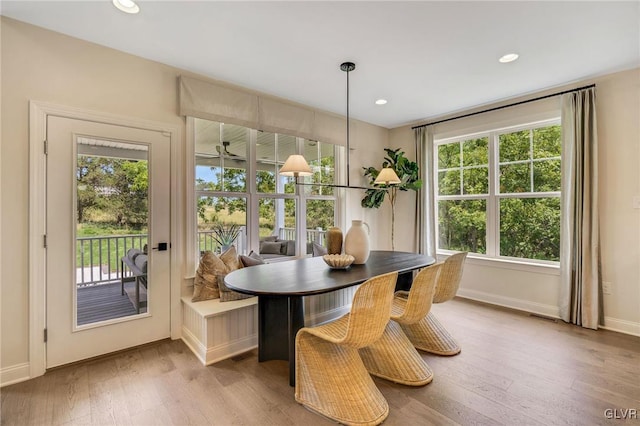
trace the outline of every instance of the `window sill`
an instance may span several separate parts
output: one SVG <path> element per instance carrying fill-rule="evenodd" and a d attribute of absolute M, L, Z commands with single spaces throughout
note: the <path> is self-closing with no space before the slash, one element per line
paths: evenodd
<path fill-rule="evenodd" d="M 513 270 L 559 276 L 560 274 L 560 263 L 552 263 L 546 264 L 506 259 L 490 258 L 476 255 L 470 253 L 467 257 L 466 263 L 473 265 Z M 444 252 L 438 252 L 437 254 L 438 260 L 444 260 L 454 253 Z"/>

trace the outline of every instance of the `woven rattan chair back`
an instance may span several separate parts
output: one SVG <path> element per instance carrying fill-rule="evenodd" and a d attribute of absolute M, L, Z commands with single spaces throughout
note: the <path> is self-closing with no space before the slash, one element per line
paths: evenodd
<path fill-rule="evenodd" d="M 359 348 L 367 346 L 378 340 L 384 331 L 390 317 L 394 289 L 396 284 L 398 273 L 394 272 L 375 277 L 368 280 L 359 287 L 354 296 L 349 316 L 349 321 L 345 336 L 340 343 L 355 348 Z"/>
<path fill-rule="evenodd" d="M 433 303 L 441 303 L 452 299 L 456 295 L 462 276 L 464 264 L 467 254 L 467 252 L 462 252 L 450 256 L 446 259 L 442 268 L 441 268 L 433 299 Z"/>
<path fill-rule="evenodd" d="M 403 324 L 413 324 L 423 319 L 429 312 L 431 308 L 436 285 L 444 262 L 440 262 L 421 270 L 414 279 L 410 290 L 408 294 L 407 301 L 403 312 L 398 316 L 392 315 L 391 319 Z"/>

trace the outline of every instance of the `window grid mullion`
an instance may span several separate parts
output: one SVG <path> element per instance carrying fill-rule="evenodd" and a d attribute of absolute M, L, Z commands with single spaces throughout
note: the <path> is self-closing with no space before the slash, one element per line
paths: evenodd
<path fill-rule="evenodd" d="M 490 133 L 488 138 L 489 140 L 489 153 L 488 158 L 490 163 L 489 166 L 490 171 L 489 176 L 489 196 L 487 202 L 486 240 L 487 250 L 487 255 L 494 257 L 498 255 L 499 251 L 499 202 L 496 196 L 498 189 L 499 180 L 498 170 L 499 168 L 495 166 L 498 162 L 498 138 L 496 133 Z"/>
<path fill-rule="evenodd" d="M 459 193 L 460 195 L 464 194 L 463 187 L 464 187 L 463 176 L 463 143 L 461 140 L 459 143 Z"/>
<path fill-rule="evenodd" d="M 534 192 L 534 178 L 533 157 L 533 130 L 529 130 L 529 154 L 530 176 L 530 192 Z"/>

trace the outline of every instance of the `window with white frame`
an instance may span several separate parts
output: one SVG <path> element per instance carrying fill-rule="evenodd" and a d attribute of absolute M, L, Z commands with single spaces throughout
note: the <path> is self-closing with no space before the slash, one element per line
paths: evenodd
<path fill-rule="evenodd" d="M 539 123 L 487 132 L 459 138 L 436 140 L 434 144 L 435 154 L 436 190 L 438 239 L 438 251 L 466 251 L 487 257 L 526 260 L 545 263 L 559 261 L 560 242 L 561 130 L 558 119 Z"/>
<path fill-rule="evenodd" d="M 195 118 L 189 120 L 193 137 L 195 176 L 194 190 L 195 198 L 195 229 L 197 251 L 201 252 L 205 250 L 222 251 L 219 233 L 236 229 L 237 236 L 230 243 L 236 246 L 239 253 L 255 252 L 284 259 L 311 253 L 312 242 L 324 244 L 324 233 L 339 220 L 337 196 L 332 188 L 312 184 L 336 184 L 336 159 L 343 147 L 288 135 L 265 132 L 234 125 Z M 290 154 L 303 153 L 315 174 L 303 180 L 309 185 L 295 185 L 295 178 L 279 175 L 278 172 Z M 276 242 L 283 242 L 278 248 Z"/>

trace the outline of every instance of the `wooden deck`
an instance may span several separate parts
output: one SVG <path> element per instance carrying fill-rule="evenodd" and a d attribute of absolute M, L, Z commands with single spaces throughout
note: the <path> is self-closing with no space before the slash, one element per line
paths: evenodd
<path fill-rule="evenodd" d="M 121 291 L 120 281 L 116 281 L 111 283 L 99 285 L 91 287 L 79 288 L 77 292 L 77 317 L 78 325 L 84 325 L 107 320 L 125 317 L 137 314 L 134 305 L 126 292 L 122 296 Z M 133 287 L 133 283 L 126 283 L 128 292 L 135 291 Z M 141 313 L 146 312 L 146 307 L 141 307 Z"/>

